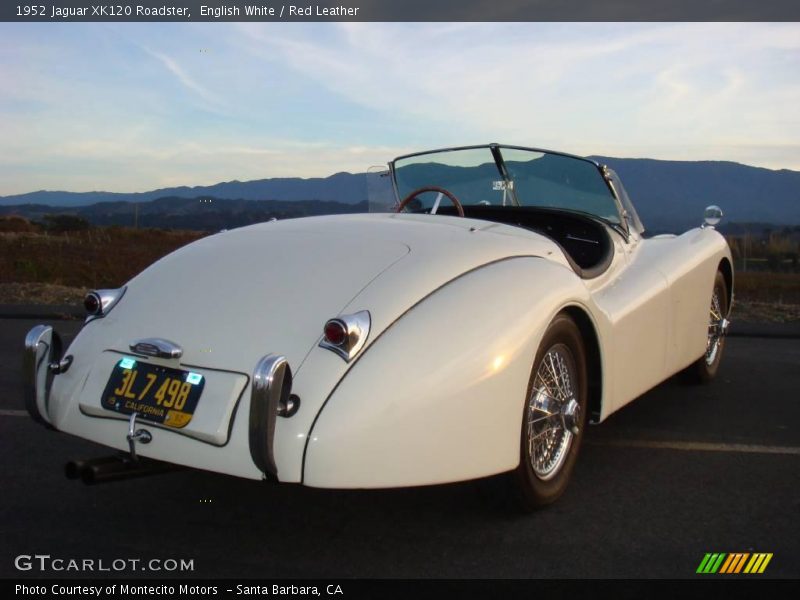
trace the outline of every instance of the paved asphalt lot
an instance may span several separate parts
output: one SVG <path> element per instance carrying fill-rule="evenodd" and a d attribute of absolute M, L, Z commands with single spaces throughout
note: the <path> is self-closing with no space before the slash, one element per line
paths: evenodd
<path fill-rule="evenodd" d="M 92 487 L 64 479 L 62 467 L 66 460 L 108 454 L 103 448 L 66 435 L 49 432 L 18 413 L 23 409 L 19 369 L 21 340 L 35 320 L 0 320 L 0 431 L 4 469 L 0 499 L 0 577 L 19 577 L 12 560 L 19 554 L 45 554 L 66 558 L 194 558 L 195 577 L 521 577 L 650 577 L 691 578 L 706 552 L 774 552 L 765 576 L 800 578 L 800 342 L 790 339 L 729 338 L 719 380 L 706 387 L 687 387 L 671 379 L 588 432 L 570 489 L 557 505 L 533 515 L 519 516 L 501 501 L 504 483 L 498 478 L 449 486 L 385 491 L 322 491 L 293 486 L 273 486 L 202 472 L 188 471 Z M 57 322 L 60 332 L 75 333 L 78 322 Z"/>

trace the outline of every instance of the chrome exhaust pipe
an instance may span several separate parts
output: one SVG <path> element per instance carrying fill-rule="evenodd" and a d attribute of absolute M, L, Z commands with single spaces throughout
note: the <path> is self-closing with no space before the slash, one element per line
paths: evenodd
<path fill-rule="evenodd" d="M 181 466 L 151 459 L 141 458 L 134 460 L 126 455 L 115 455 L 106 457 L 84 460 L 77 460 L 68 462 L 64 468 L 66 477 L 70 479 L 81 479 L 85 485 L 92 485 L 158 474 L 183 469 Z"/>
<path fill-rule="evenodd" d="M 64 469 L 64 473 L 67 479 L 74 480 L 81 479 L 83 471 L 92 464 L 109 463 L 119 460 L 116 456 L 108 456 L 106 457 L 82 460 L 74 460 L 65 464 Z"/>

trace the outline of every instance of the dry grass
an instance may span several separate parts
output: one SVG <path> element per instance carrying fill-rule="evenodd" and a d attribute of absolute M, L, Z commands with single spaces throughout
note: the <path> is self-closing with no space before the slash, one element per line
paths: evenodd
<path fill-rule="evenodd" d="M 118 287 L 161 257 L 178 248 L 205 235 L 204 233 L 191 231 L 172 231 L 110 227 L 106 228 L 96 228 L 85 231 L 56 234 L 25 232 L 0 232 L 0 284 L 13 283 L 27 283 L 50 284 L 72 288 L 95 288 Z"/>
<path fill-rule="evenodd" d="M 756 322 L 791 323 L 800 321 L 800 273 L 736 272 L 734 281 L 735 297 L 733 313 L 733 319 L 741 321 Z"/>
<path fill-rule="evenodd" d="M 747 302 L 800 305 L 800 273 L 747 272 L 735 272 L 734 285 L 737 302 L 741 300 Z"/>
<path fill-rule="evenodd" d="M 30 230 L 25 223 L 8 221 L 7 229 L 14 227 L 19 231 L 0 231 L 0 303 L 43 304 L 79 304 L 88 289 L 120 286 L 162 256 L 205 235 L 199 232 L 111 227 L 56 234 Z M 760 322 L 800 322 L 800 273 L 739 272 L 735 276 L 736 300 L 733 317 L 738 320 Z"/>
<path fill-rule="evenodd" d="M 759 302 L 741 301 L 737 298 L 734 304 L 732 315 L 732 320 L 756 323 L 793 323 L 800 322 L 800 304 L 781 304 L 765 302 Z"/>
<path fill-rule="evenodd" d="M 80 305 L 89 288 L 73 287 L 42 283 L 0 283 L 0 304 L 31 304 L 54 305 Z"/>

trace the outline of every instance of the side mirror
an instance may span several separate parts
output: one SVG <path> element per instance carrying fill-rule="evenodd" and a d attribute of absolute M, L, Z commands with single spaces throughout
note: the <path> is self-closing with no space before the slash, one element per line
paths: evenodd
<path fill-rule="evenodd" d="M 714 228 L 721 220 L 723 216 L 723 213 L 720 207 L 715 205 L 711 205 L 705 208 L 704 215 L 704 223 L 700 226 L 703 228 Z"/>

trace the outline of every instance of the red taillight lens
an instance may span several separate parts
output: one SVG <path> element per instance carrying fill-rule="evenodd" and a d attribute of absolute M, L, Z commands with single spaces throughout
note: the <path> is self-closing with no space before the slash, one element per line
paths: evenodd
<path fill-rule="evenodd" d="M 337 354 L 347 362 L 353 360 L 363 347 L 368 337 L 371 323 L 370 312 L 363 310 L 352 314 L 341 315 L 328 320 L 325 324 L 323 330 L 323 338 L 319 344 L 320 347 L 330 350 Z"/>
<path fill-rule="evenodd" d="M 96 315 L 100 313 L 102 308 L 102 303 L 100 297 L 94 292 L 87 294 L 84 300 L 84 307 L 86 311 L 89 315 Z"/>
<path fill-rule="evenodd" d="M 336 346 L 342 346 L 347 340 L 347 329 L 344 323 L 335 319 L 327 321 L 324 327 L 324 338 L 329 343 Z"/>

